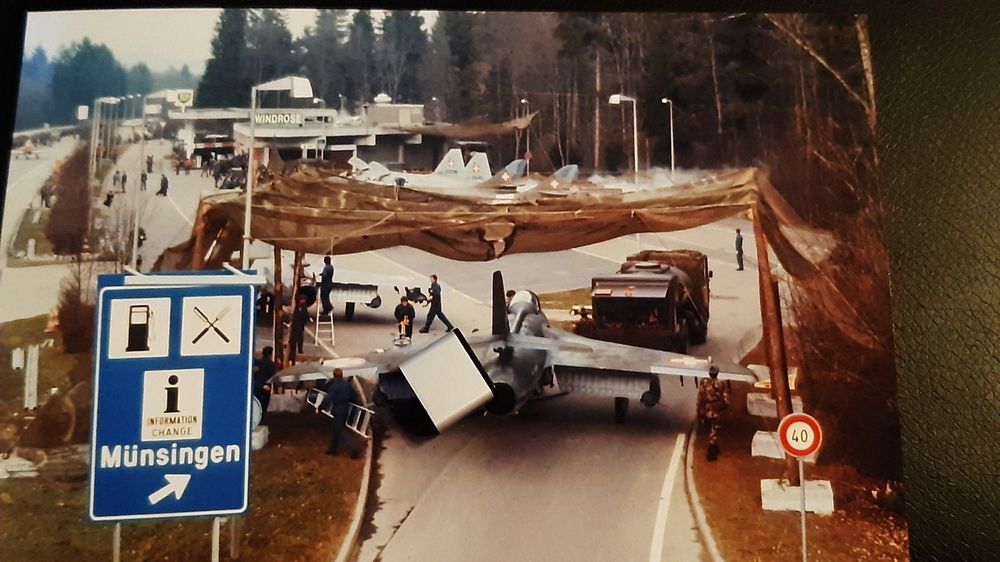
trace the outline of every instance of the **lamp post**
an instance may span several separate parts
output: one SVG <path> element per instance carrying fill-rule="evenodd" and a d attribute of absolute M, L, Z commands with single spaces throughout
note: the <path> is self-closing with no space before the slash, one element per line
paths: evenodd
<path fill-rule="evenodd" d="M 637 119 L 636 99 L 631 97 L 620 94 L 614 94 L 609 97 L 609 104 L 614 105 L 619 105 L 624 101 L 631 102 L 633 109 L 633 135 L 634 157 L 634 170 L 635 172 L 634 183 L 638 183 L 638 173 L 639 169 L 638 152 Z"/>
<path fill-rule="evenodd" d="M 146 96 L 139 94 L 135 94 L 136 99 L 141 102 L 141 117 L 139 121 L 140 147 L 139 170 L 137 177 L 142 186 L 142 174 L 145 173 L 145 156 L 144 152 L 145 144 L 145 118 Z M 131 262 L 131 268 L 136 269 L 137 265 L 139 233 L 139 188 L 133 190 L 134 211 Z"/>
<path fill-rule="evenodd" d="M 340 106 L 340 113 L 341 117 L 343 117 L 345 109 L 344 105 L 344 101 L 345 97 L 344 95 L 338 93 L 338 95 Z"/>
<path fill-rule="evenodd" d="M 624 101 L 632 102 L 633 114 L 633 137 L 634 159 L 634 176 L 633 183 L 638 183 L 638 173 L 639 169 L 638 152 L 637 119 L 636 99 L 634 98 L 620 94 L 614 94 L 609 97 L 609 104 L 615 105 L 619 105 Z M 637 251 L 641 251 L 641 245 L 640 234 L 636 232 Z"/>
<path fill-rule="evenodd" d="M 91 118 L 91 126 L 90 157 L 88 167 L 88 177 L 91 184 L 95 178 L 95 160 L 97 156 L 97 144 L 99 136 L 98 131 L 100 119 L 99 118 L 99 109 L 101 102 L 101 98 L 96 98 L 93 103 L 93 110 Z"/>
<path fill-rule="evenodd" d="M 526 174 L 530 174 L 530 129 L 530 122 L 526 132 Z M 519 102 L 525 106 L 525 114 L 526 116 L 530 114 L 530 106 L 529 102 L 526 98 L 522 98 Z"/>
<path fill-rule="evenodd" d="M 675 150 L 674 139 L 673 116 L 672 100 L 665 97 L 661 99 L 661 103 L 668 104 L 669 116 L 670 151 L 671 178 L 672 182 L 674 180 L 675 164 Z"/>
<path fill-rule="evenodd" d="M 249 268 L 249 260 L 251 236 L 252 200 L 254 173 L 255 131 L 257 96 L 258 91 L 288 91 L 292 98 L 314 98 L 311 86 L 308 78 L 289 76 L 265 83 L 256 85 L 251 88 L 250 125 L 250 148 L 248 156 L 245 201 L 242 264 L 244 270 Z"/>

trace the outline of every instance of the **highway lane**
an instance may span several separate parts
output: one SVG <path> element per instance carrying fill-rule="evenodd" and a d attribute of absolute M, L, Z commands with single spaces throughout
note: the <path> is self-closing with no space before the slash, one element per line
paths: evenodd
<path fill-rule="evenodd" d="M 417 445 L 408 440 L 390 423 L 380 460 L 376 510 L 369 514 L 372 531 L 362 546 L 360 560 L 538 560 L 561 559 L 596 560 L 699 560 L 703 555 L 685 493 L 683 471 L 669 467 L 679 438 L 693 423 L 695 390 L 691 383 L 664 387 L 664 402 L 650 410 L 634 402 L 624 425 L 613 424 L 612 400 L 570 395 L 531 403 L 517 416 L 470 418 L 434 440 Z M 336 262 L 357 270 L 374 266 L 381 272 L 398 274 L 437 273 L 445 286 L 445 311 L 462 329 L 487 328 L 490 275 L 494 269 L 502 269 L 508 287 L 529 288 L 544 292 L 588 286 L 591 275 L 613 272 L 623 258 L 637 249 L 634 235 L 570 251 L 508 256 L 492 262 L 470 263 L 444 259 L 406 247 L 379 251 L 380 260 L 373 259 L 370 253 L 336 257 Z M 749 221 L 733 220 L 677 233 L 642 235 L 643 248 L 694 248 L 708 253 L 712 275 L 712 316 L 708 344 L 692 347 L 692 354 L 735 357 L 760 327 L 756 269 L 748 258 L 747 269 L 737 273 L 733 248 L 736 225 L 748 232 Z M 753 238 L 745 234 L 744 246 L 747 258 L 754 256 Z M 340 322 L 341 334 L 359 329 Z M 662 494 L 670 496 L 664 509 L 658 509 Z"/>
<path fill-rule="evenodd" d="M 52 173 L 56 164 L 70 154 L 77 142 L 71 137 L 64 137 L 49 147 L 39 147 L 40 158 L 27 160 L 22 158 L 16 159 L 11 154 L 6 187 L 0 241 L 2 248 L 0 252 L 0 269 L 5 268 L 8 248 L 16 232 L 21 216 L 32 204 L 39 205 L 38 193 L 44 182 Z"/>

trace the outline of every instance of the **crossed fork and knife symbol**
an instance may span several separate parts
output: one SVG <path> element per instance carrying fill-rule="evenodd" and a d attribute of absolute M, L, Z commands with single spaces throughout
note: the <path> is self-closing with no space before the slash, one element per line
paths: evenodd
<path fill-rule="evenodd" d="M 193 309 L 207 325 L 192 341 L 194 345 L 212 329 L 225 343 L 230 343 L 230 340 L 215 324 L 221 320 L 229 313 L 229 306 L 224 307 L 216 316 L 214 320 L 209 320 L 208 316 L 195 306 Z"/>

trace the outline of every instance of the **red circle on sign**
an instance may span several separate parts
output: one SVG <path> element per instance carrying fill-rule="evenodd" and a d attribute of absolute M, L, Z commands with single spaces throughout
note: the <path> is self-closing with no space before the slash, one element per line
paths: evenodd
<path fill-rule="evenodd" d="M 817 451 L 822 443 L 822 430 L 817 420 L 808 414 L 800 413 L 794 413 L 782 418 L 778 428 L 779 439 L 783 449 L 787 454 L 797 457 L 808 457 Z"/>

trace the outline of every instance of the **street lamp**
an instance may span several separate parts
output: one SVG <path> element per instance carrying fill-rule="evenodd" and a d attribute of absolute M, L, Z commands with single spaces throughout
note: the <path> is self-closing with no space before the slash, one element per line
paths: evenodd
<path fill-rule="evenodd" d="M 257 102 L 257 92 L 262 91 L 288 91 L 292 98 L 314 98 L 310 81 L 303 77 L 288 76 L 262 84 L 256 85 L 251 88 L 250 125 L 250 147 L 248 158 L 246 174 L 247 184 L 245 196 L 245 208 L 242 265 L 244 270 L 249 268 L 250 245 L 251 239 L 250 235 L 253 183 L 254 177 L 255 129 Z"/>
<path fill-rule="evenodd" d="M 669 113 L 670 152 L 671 176 L 671 181 L 674 181 L 675 163 L 675 148 L 674 141 L 673 118 L 673 113 L 672 100 L 665 97 L 661 99 L 661 103 L 668 105 Z"/>
<path fill-rule="evenodd" d="M 141 101 L 141 117 L 139 120 L 140 147 L 139 170 L 137 177 L 139 180 L 139 187 L 133 190 L 134 211 L 131 262 L 131 267 L 136 270 L 137 266 L 139 233 L 139 190 L 142 185 L 142 175 L 146 173 L 145 166 L 145 120 L 146 96 L 141 94 L 135 94 L 136 101 Z"/>
<path fill-rule="evenodd" d="M 638 184 L 638 168 L 639 164 L 638 155 L 637 117 L 636 99 L 631 97 L 620 94 L 614 94 L 609 97 L 609 104 L 614 105 L 620 105 L 623 101 L 628 102 L 632 102 L 633 112 L 633 134 L 634 156 L 634 167 L 635 175 L 634 182 Z"/>
<path fill-rule="evenodd" d="M 526 132 L 526 174 L 530 174 L 530 122 Z M 525 114 L 526 116 L 530 114 L 530 106 L 529 102 L 526 98 L 522 98 L 519 102 L 525 106 Z"/>
<path fill-rule="evenodd" d="M 632 102 L 633 112 L 633 134 L 634 156 L 634 171 L 635 173 L 633 182 L 638 184 L 638 168 L 639 164 L 638 157 L 637 115 L 636 100 L 634 98 L 620 94 L 614 94 L 609 97 L 609 104 L 614 105 L 619 105 L 624 101 Z M 641 252 L 641 245 L 640 234 L 636 233 L 637 250 Z"/>
<path fill-rule="evenodd" d="M 341 119 L 344 115 L 344 102 L 345 96 L 341 94 L 338 93 L 338 96 L 340 104 L 340 113 Z"/>

